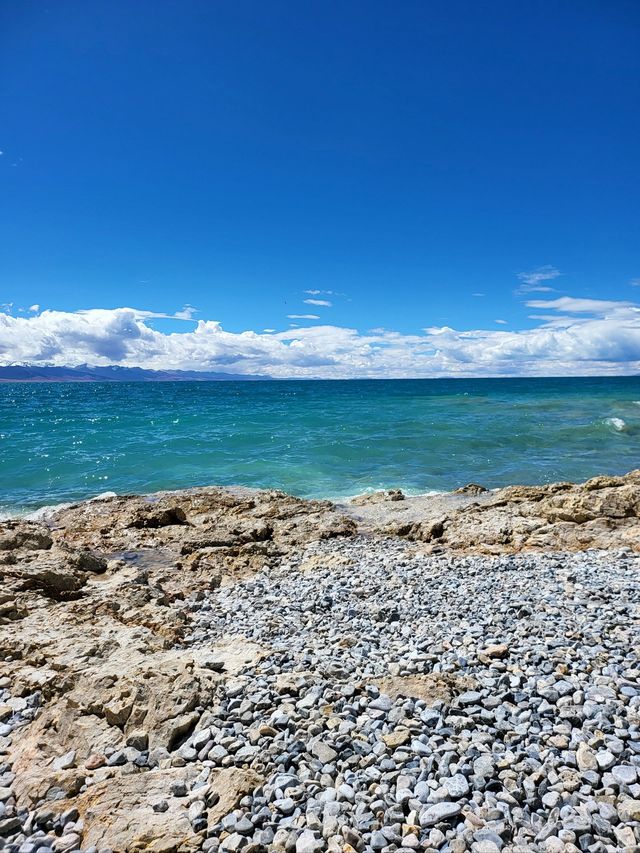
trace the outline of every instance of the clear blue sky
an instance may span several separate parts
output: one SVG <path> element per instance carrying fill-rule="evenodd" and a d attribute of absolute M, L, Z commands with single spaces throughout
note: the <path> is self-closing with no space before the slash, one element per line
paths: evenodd
<path fill-rule="evenodd" d="M 3 4 L 0 13 L 0 165 L 2 232 L 0 301 L 69 311 L 127 306 L 170 314 L 190 302 L 204 319 L 217 319 L 230 331 L 288 328 L 288 313 L 315 313 L 326 323 L 363 329 L 381 325 L 409 334 L 431 325 L 493 329 L 497 317 L 516 330 L 536 325 L 515 290 L 519 274 L 550 264 L 563 274 L 548 282 L 564 295 L 623 301 L 637 297 L 629 281 L 639 277 L 640 5 L 636 0 L 524 0 L 416 2 L 221 2 L 22 0 Z M 305 290 L 331 290 L 332 307 L 304 305 Z M 152 321 L 165 330 L 178 327 L 175 321 Z"/>

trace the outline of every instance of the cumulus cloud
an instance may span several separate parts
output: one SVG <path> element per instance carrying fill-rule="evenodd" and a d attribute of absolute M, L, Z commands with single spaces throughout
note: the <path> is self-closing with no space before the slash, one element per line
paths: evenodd
<path fill-rule="evenodd" d="M 304 304 L 310 304 L 310 305 L 326 307 L 331 307 L 332 305 L 331 301 L 319 299 L 312 298 L 308 298 L 304 300 Z"/>
<path fill-rule="evenodd" d="M 181 331 L 162 332 L 152 327 L 151 319 L 165 314 L 131 308 L 93 309 L 75 313 L 47 310 L 25 317 L 0 311 L 0 364 L 20 364 L 74 366 L 79 364 L 137 366 L 149 369 L 211 370 L 288 377 L 350 378 L 355 377 L 412 377 L 622 374 L 640 372 L 640 306 L 634 303 L 564 297 L 553 300 L 532 300 L 529 304 L 539 322 L 534 328 L 522 330 L 492 329 L 457 330 L 448 326 L 431 326 L 414 335 L 383 328 L 366 331 L 320 324 L 278 331 L 227 333 L 218 321 L 200 320 Z"/>

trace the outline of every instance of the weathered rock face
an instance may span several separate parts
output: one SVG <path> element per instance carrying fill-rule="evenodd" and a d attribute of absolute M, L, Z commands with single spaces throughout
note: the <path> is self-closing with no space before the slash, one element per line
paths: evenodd
<path fill-rule="evenodd" d="M 83 840 L 85 847 L 109 848 L 116 853 L 127 853 L 131 851 L 153 851 L 157 853 L 169 853 L 199 850 L 202 846 L 202 838 L 193 831 L 184 802 L 175 798 L 164 799 L 171 785 L 191 775 L 180 768 L 155 769 L 147 773 L 122 776 L 114 786 L 113 779 L 106 779 L 95 784 L 75 800 L 75 805 L 84 821 Z M 214 823 L 234 808 L 240 798 L 259 784 L 261 779 L 251 770 L 224 768 L 215 772 L 208 783 L 189 798 L 189 804 L 200 802 L 206 804 L 209 822 Z M 154 811 L 153 805 L 164 800 L 167 806 L 166 811 Z"/>
<path fill-rule="evenodd" d="M 596 477 L 583 484 L 558 483 L 539 487 L 514 486 L 483 494 L 477 487 L 458 491 L 483 498 L 460 505 L 446 500 L 408 499 L 422 502 L 423 513 L 414 510 L 410 519 L 381 520 L 378 529 L 389 534 L 405 536 L 413 540 L 428 543 L 433 547 L 466 552 L 509 553 L 525 550 L 580 550 L 591 548 L 627 547 L 640 551 L 640 471 L 634 471 L 622 477 Z"/>

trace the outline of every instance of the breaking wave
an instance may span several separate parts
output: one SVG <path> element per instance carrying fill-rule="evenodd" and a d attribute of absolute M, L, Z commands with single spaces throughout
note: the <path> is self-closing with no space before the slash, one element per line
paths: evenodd
<path fill-rule="evenodd" d="M 627 430 L 627 425 L 625 421 L 621 418 L 615 417 L 609 417 L 604 419 L 603 423 L 617 432 L 621 432 Z"/>

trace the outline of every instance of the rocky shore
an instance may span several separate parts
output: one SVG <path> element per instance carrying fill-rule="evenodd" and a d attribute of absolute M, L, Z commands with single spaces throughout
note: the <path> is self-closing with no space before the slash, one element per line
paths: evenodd
<path fill-rule="evenodd" d="M 0 523 L 0 849 L 17 853 L 41 851 L 191 851 L 307 853 L 559 851 L 640 851 L 640 562 L 640 471 L 622 477 L 489 492 L 474 484 L 456 494 L 408 499 L 399 492 L 377 493 L 339 505 L 241 489 L 211 489 L 97 500 L 58 510 L 40 521 L 16 520 Z"/>

